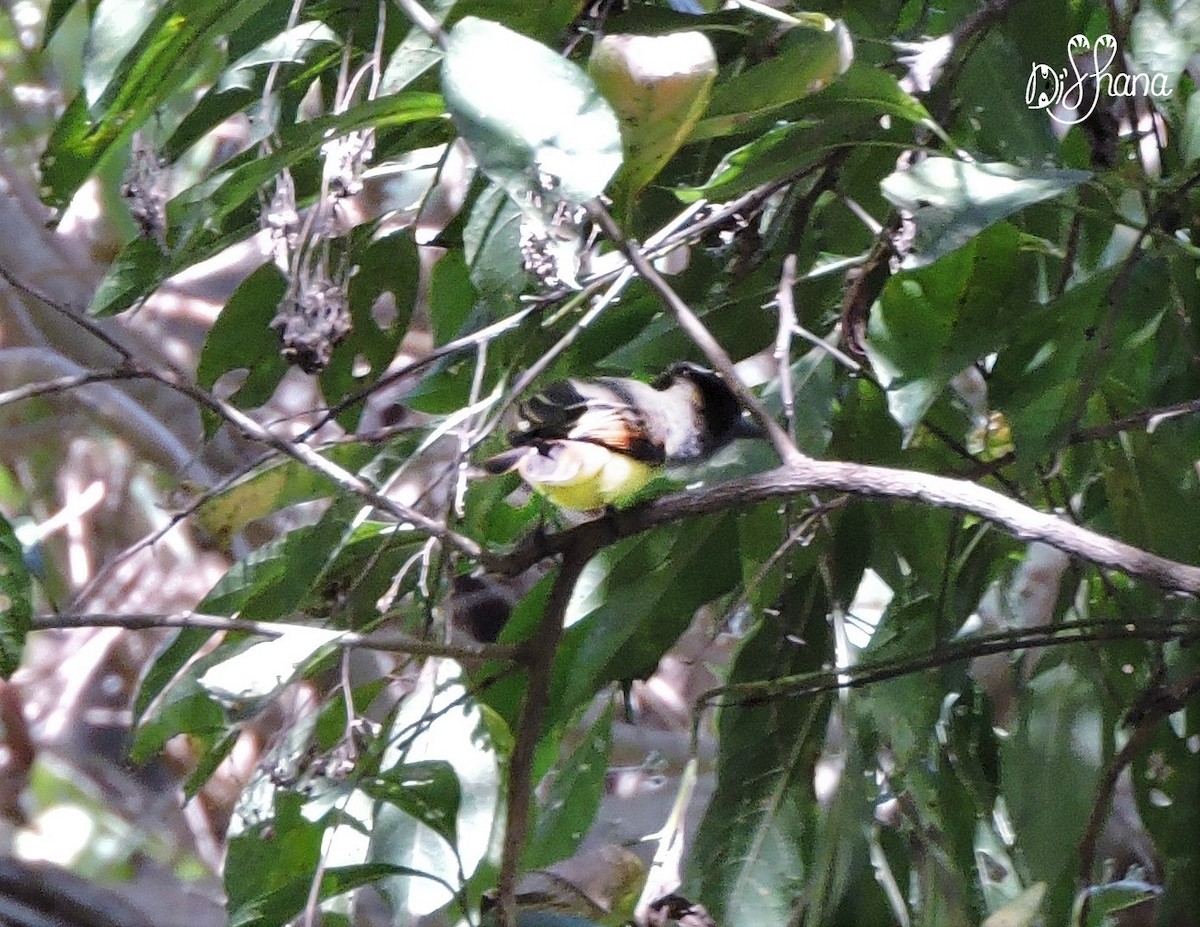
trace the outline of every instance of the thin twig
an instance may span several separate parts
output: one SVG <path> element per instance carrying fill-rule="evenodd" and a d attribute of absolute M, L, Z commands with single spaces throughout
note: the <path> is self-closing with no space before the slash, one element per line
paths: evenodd
<path fill-rule="evenodd" d="M 726 685 L 709 690 L 697 698 L 696 709 L 762 704 L 782 698 L 809 697 L 835 691 L 857 688 L 998 653 L 1013 653 L 1029 649 L 1106 641 L 1129 641 L 1194 639 L 1200 635 L 1200 623 L 1186 619 L 1135 624 L 1109 619 L 1098 619 L 1053 627 L 1020 628 L 953 642 L 938 642 L 925 654 L 832 668 L 768 680 Z"/>
<path fill-rule="evenodd" d="M 133 366 L 134 360 L 132 352 L 106 331 L 94 320 L 85 314 L 58 302 L 36 288 L 13 277 L 6 268 L 0 265 L 0 277 L 16 290 L 34 299 L 67 318 L 118 354 L 125 363 Z"/>
<path fill-rule="evenodd" d="M 1075 431 L 1066 438 L 1068 444 L 1078 444 L 1111 437 L 1121 432 L 1144 427 L 1149 433 L 1161 422 L 1188 415 L 1200 413 L 1200 398 L 1162 407 L 1139 410 L 1127 416 L 1099 425 Z"/>
<path fill-rule="evenodd" d="M 92 370 L 76 375 L 69 375 L 26 385 L 9 390 L 0 393 L 0 407 L 37 397 L 72 390 L 89 384 L 125 380 L 146 378 L 141 371 L 116 368 L 111 370 Z"/>
<path fill-rule="evenodd" d="M 794 443 L 796 439 L 796 431 L 794 393 L 791 375 L 791 338 L 797 324 L 794 294 L 797 261 L 795 253 L 790 253 L 784 259 L 776 299 L 778 314 L 777 334 L 774 349 L 774 357 L 778 374 L 784 413 L 790 439 Z"/>
<path fill-rule="evenodd" d="M 96 613 L 55 614 L 36 616 L 31 621 L 31 630 L 38 631 L 72 629 L 82 627 L 115 627 L 130 630 L 147 630 L 167 628 L 195 628 L 228 633 L 247 633 L 272 639 L 280 638 L 295 630 L 312 630 L 311 625 L 253 621 L 232 617 L 190 612 L 169 614 L 149 613 L 120 614 Z M 398 632 L 386 631 L 367 633 L 344 631 L 329 641 L 329 646 L 341 649 L 362 649 L 427 657 L 444 657 L 457 660 L 484 660 L 511 661 L 517 654 L 516 648 L 508 645 L 471 643 L 458 645 L 442 644 Z"/>
<path fill-rule="evenodd" d="M 439 47 L 444 50 L 447 46 L 448 40 L 447 34 L 433 16 L 414 0 L 394 0 L 405 15 L 412 21 L 415 26 L 430 36 Z"/>
<path fill-rule="evenodd" d="M 273 433 L 245 413 L 181 377 L 162 371 L 147 371 L 148 375 L 215 412 L 249 438 L 267 445 L 300 462 L 310 469 L 325 476 L 340 488 L 369 502 L 374 506 L 485 565 L 490 563 L 492 555 L 473 540 L 452 530 L 444 524 L 381 494 L 362 479 L 323 457 L 310 447 Z"/>

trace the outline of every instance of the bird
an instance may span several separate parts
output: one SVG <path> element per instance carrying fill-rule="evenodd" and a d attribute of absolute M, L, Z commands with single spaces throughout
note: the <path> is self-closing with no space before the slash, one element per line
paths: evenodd
<path fill-rule="evenodd" d="M 762 429 L 749 418 L 729 386 L 717 373 L 691 362 L 677 362 L 651 383 L 624 377 L 571 378 L 554 382 L 522 404 L 516 428 L 507 435 L 511 448 L 483 462 L 483 469 L 491 475 L 515 471 L 537 492 L 560 508 L 587 512 L 627 503 L 665 467 L 700 462 L 737 438 L 762 437 Z"/>

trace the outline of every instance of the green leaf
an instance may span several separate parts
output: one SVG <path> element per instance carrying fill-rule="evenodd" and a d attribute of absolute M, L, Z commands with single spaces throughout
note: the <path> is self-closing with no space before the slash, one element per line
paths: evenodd
<path fill-rule="evenodd" d="M 894 77 L 882 71 L 856 63 L 826 88 L 788 107 L 786 122 L 766 126 L 757 138 L 723 157 L 707 182 L 699 186 L 675 188 L 676 195 L 687 203 L 700 198 L 729 199 L 764 183 L 795 173 L 825 157 L 835 148 L 878 141 L 890 147 L 889 130 L 883 127 L 879 117 L 881 112 L 913 124 L 930 122 L 929 114 L 921 103 L 901 89 Z"/>
<path fill-rule="evenodd" d="M 205 242 L 227 233 L 226 220 L 256 197 L 260 189 L 283 169 L 314 155 L 331 139 L 365 129 L 382 130 L 443 116 L 442 100 L 437 94 L 408 92 L 366 101 L 339 113 L 328 114 L 280 128 L 276 147 L 266 156 L 256 149 L 247 150 L 230 161 L 214 176 L 184 191 L 168 203 L 173 249 L 187 249 L 202 232 Z M 193 256 L 193 261 L 207 254 Z"/>
<path fill-rule="evenodd" d="M 323 72 L 338 65 L 341 59 L 335 48 L 341 43 L 332 31 L 320 23 L 304 23 L 276 35 L 270 18 L 264 17 L 238 33 L 239 44 L 263 40 L 229 67 L 182 119 L 162 145 L 161 156 L 169 162 L 176 161 L 191 146 L 224 120 L 245 111 L 253 121 L 258 117 L 268 76 L 274 70 L 274 86 L 281 99 L 274 113 L 290 111 L 290 97 L 303 95 Z M 317 58 L 308 67 L 303 66 L 311 58 Z M 259 36 L 263 29 L 269 30 L 268 34 Z"/>
<path fill-rule="evenodd" d="M 289 367 L 281 356 L 279 337 L 269 326 L 287 289 L 285 278 L 273 264 L 266 264 L 255 271 L 240 284 L 228 301 L 210 330 L 201 351 L 196 374 L 198 385 L 210 390 L 220 377 L 234 370 L 245 369 L 247 377 L 226 400 L 244 408 L 255 408 L 267 403 Z"/>
<path fill-rule="evenodd" d="M 508 0 L 456 0 L 447 19 L 447 26 L 451 26 L 468 17 L 475 17 L 485 20 L 503 21 L 507 28 L 542 43 L 551 44 L 559 40 L 584 12 L 586 0 L 549 0 L 536 4 L 515 4 Z"/>
<path fill-rule="evenodd" d="M 558 726 L 608 682 L 644 678 L 654 671 L 661 657 L 689 625 L 697 608 L 728 591 L 739 580 L 739 561 L 729 553 L 736 549 L 736 524 L 732 516 L 711 516 L 690 522 L 686 531 L 662 530 L 606 547 L 590 562 L 575 589 L 568 611 L 568 624 L 554 669 L 547 726 Z"/>
<path fill-rule="evenodd" d="M 877 310 L 870 314 L 866 350 L 879 379 L 887 387 L 889 409 L 909 441 L 929 408 L 955 376 L 971 364 L 1002 347 L 1034 312 L 1034 274 L 1029 257 L 1020 253 L 1020 234 L 1005 222 L 994 226 L 933 264 L 892 276 L 884 288 Z"/>
<path fill-rule="evenodd" d="M 122 143 L 193 76 L 193 71 L 221 37 L 236 30 L 266 6 L 272 0 L 241 0 L 235 4 L 222 0 L 191 0 L 186 4 L 164 2 L 133 48 L 118 65 L 94 105 L 90 105 L 82 93 L 74 99 L 57 123 L 41 161 L 44 200 L 51 206 L 64 207 L 106 154 Z"/>
<path fill-rule="evenodd" d="M 306 665 L 342 636 L 342 632 L 298 625 L 281 626 L 282 635 L 277 638 L 257 643 L 207 669 L 198 679 L 200 686 L 213 698 L 239 716 L 244 716 L 259 709 L 268 701 L 280 693 Z"/>
<path fill-rule="evenodd" d="M 344 496 L 334 502 L 315 525 L 292 531 L 287 537 L 280 552 L 278 569 L 265 571 L 249 589 L 243 590 L 245 597 L 240 607 L 240 616 L 248 620 L 271 621 L 282 618 L 299 608 L 313 588 L 322 580 L 338 554 L 354 535 L 354 521 L 362 504 L 355 498 Z"/>
<path fill-rule="evenodd" d="M 1016 729 L 1001 745 L 1001 788 L 1016 836 L 1016 845 L 1033 879 L 1051 884 L 1071 878 L 1079 839 L 1088 817 L 1103 761 L 1105 730 L 1101 709 L 1102 701 L 1094 680 L 1065 662 L 1034 676 L 1020 691 Z"/>
<path fill-rule="evenodd" d="M 568 857 L 575 852 L 594 823 L 604 789 L 612 738 L 613 705 L 611 700 L 595 723 L 584 734 L 565 762 L 557 769 L 545 799 L 539 803 L 536 825 L 526 845 L 526 851 L 522 859 L 522 870 L 538 869 Z"/>
<path fill-rule="evenodd" d="M 428 660 L 413 691 L 407 696 L 385 736 L 389 745 L 383 761 L 385 771 L 419 762 L 440 761 L 451 767 L 458 781 L 460 798 L 452 831 L 448 820 L 437 829 L 392 802 L 378 802 L 370 835 L 369 860 L 440 875 L 446 883 L 457 883 L 456 872 L 468 877 L 480 863 L 489 846 L 499 801 L 499 773 L 496 757 L 482 721 L 482 714 L 460 684 L 458 665 L 446 660 Z M 379 887 L 390 899 L 398 922 L 406 923 L 446 905 L 453 897 L 446 886 L 399 877 L 383 880 Z"/>
<path fill-rule="evenodd" d="M 813 846 L 818 810 L 813 788 L 815 767 L 824 741 L 832 699 L 826 696 L 802 700 L 791 698 L 776 703 L 769 698 L 721 707 L 718 730 L 720 748 L 715 791 L 701 824 L 687 868 L 682 894 L 703 902 L 717 923 L 744 923 L 764 927 L 782 927 L 793 922 L 796 903 L 809 876 L 807 849 Z M 777 605 L 785 624 L 765 619 L 742 643 L 730 672 L 730 684 L 764 681 L 819 668 L 829 650 L 827 602 L 814 569 L 790 583 Z"/>
<path fill-rule="evenodd" d="M 616 116 L 587 74 L 551 49 L 495 23 L 468 16 L 451 29 L 442 72 L 442 85 L 447 104 L 461 135 L 470 146 L 482 170 L 521 204 L 528 191 L 540 185 L 552 189 L 557 197 L 580 203 L 601 194 L 621 163 L 621 139 Z"/>
<path fill-rule="evenodd" d="M 831 22 L 829 28 L 823 31 L 807 28 L 793 28 L 785 36 L 782 50 L 774 57 L 718 85 L 713 91 L 707 114 L 691 134 L 691 142 L 742 132 L 754 121 L 826 87 L 848 68 L 851 62 L 848 37 L 842 24 Z"/>
<path fill-rule="evenodd" d="M 1091 172 L 1066 169 L 1032 169 L 1002 162 L 986 163 L 967 162 L 933 155 L 908 170 L 895 172 L 882 181 L 882 192 L 890 202 L 912 214 L 917 231 L 914 247 L 904 261 L 904 268 L 921 267 L 964 245 L 993 223 L 1026 207 L 1061 195 L 1089 179 Z"/>
<path fill-rule="evenodd" d="M 102 281 L 88 312 L 105 316 L 122 312 L 168 277 L 214 255 L 258 231 L 257 198 L 260 189 L 284 169 L 313 156 L 329 139 L 367 128 L 383 129 L 434 119 L 444 114 L 439 95 L 426 93 L 406 93 L 367 101 L 339 114 L 321 116 L 279 129 L 279 144 L 268 156 L 253 147 L 227 162 L 220 172 L 181 192 L 167 204 L 169 252 L 165 254 L 135 241 L 127 246 Z"/>
<path fill-rule="evenodd" d="M 19 665 L 32 617 L 32 579 L 23 559 L 23 548 L 11 525 L 0 514 L 0 677 L 9 678 Z"/>
<path fill-rule="evenodd" d="M 1200 779 L 1200 751 L 1194 750 L 1194 739 L 1200 732 L 1200 722 L 1192 703 L 1173 719 L 1160 721 L 1147 747 L 1135 755 L 1131 772 L 1138 813 L 1154 841 L 1164 875 L 1159 913 L 1165 917 L 1185 921 L 1200 907 L 1200 856 L 1196 852 L 1196 822 L 1200 820 L 1200 789 L 1195 788 Z M 1168 654 L 1171 664 L 1182 664 L 1174 672 L 1194 674 L 1198 668 L 1196 657 L 1188 654 L 1186 649 Z M 1182 718 L 1183 724 L 1171 723 Z"/>
<path fill-rule="evenodd" d="M 1003 411 L 1011 425 L 1018 461 L 1028 468 L 1045 459 L 1064 439 L 1078 403 L 1080 380 L 1095 349 L 1095 334 L 1107 308 L 1107 293 L 1117 270 L 1111 268 L 1093 275 L 1027 316 L 1024 325 L 1014 330 L 1010 345 L 999 353 L 990 378 L 990 395 L 993 406 Z"/>
<path fill-rule="evenodd" d="M 322 393 L 327 403 L 335 404 L 373 379 L 380 377 L 394 358 L 399 345 L 410 325 L 415 304 L 420 271 L 416 243 L 410 229 L 373 240 L 358 254 L 352 254 L 356 267 L 350 279 L 348 296 L 352 322 L 351 330 L 334 351 L 330 362 L 320 375 Z M 345 428 L 354 429 L 363 409 L 360 405 L 346 411 L 339 419 Z M 377 302 L 389 293 L 391 312 L 386 316 L 377 315 Z"/>
<path fill-rule="evenodd" d="M 137 236 L 126 244 L 108 269 L 93 295 L 87 311 L 90 315 L 101 317 L 113 315 L 133 305 L 146 297 L 163 277 L 162 268 L 166 259 L 157 241 L 150 237 Z"/>
<path fill-rule="evenodd" d="M 206 499 L 196 512 L 196 522 L 222 546 L 226 546 L 235 534 L 251 522 L 293 504 L 334 495 L 338 490 L 328 477 L 295 460 L 286 460 L 249 475 Z M 345 445 L 331 448 L 321 453 L 323 457 L 353 472 L 357 472 L 375 453 L 375 448 L 363 445 Z"/>
<path fill-rule="evenodd" d="M 521 209 L 499 186 L 489 185 L 478 197 L 472 207 L 463 233 L 464 245 L 464 258 L 470 270 L 470 278 L 483 308 L 489 311 L 490 319 L 506 316 L 516 311 L 527 280 L 520 251 Z"/>
<path fill-rule="evenodd" d="M 362 790 L 372 798 L 395 807 L 432 829 L 451 846 L 457 846 L 456 822 L 461 799 L 458 779 L 450 763 L 438 759 L 401 764 L 362 784 Z"/>
<path fill-rule="evenodd" d="M 65 18 L 80 0 L 51 0 L 46 11 L 46 21 L 42 40 L 43 48 L 47 47 Z M 87 0 L 87 16 L 90 21 L 100 0 Z"/>
<path fill-rule="evenodd" d="M 430 322 L 433 329 L 435 344 L 444 344 L 458 334 L 476 303 L 478 295 L 461 249 L 455 249 L 448 252 L 439 259 L 431 272 L 428 297 Z"/>
<path fill-rule="evenodd" d="M 212 743 L 226 731 L 228 726 L 226 717 L 220 706 L 193 679 L 183 679 L 169 690 L 153 712 L 140 716 L 133 744 L 130 749 L 130 758 L 135 763 L 144 763 L 158 756 L 171 738 L 181 734 L 188 734 L 198 738 L 203 742 Z"/>
<path fill-rule="evenodd" d="M 692 131 L 708 104 L 710 90 L 719 70 L 716 55 L 710 40 L 702 33 L 693 31 L 654 36 L 606 34 L 594 45 L 587 70 L 618 114 L 624 151 L 624 164 L 618 184 L 630 209 L 634 197 L 661 171 Z"/>

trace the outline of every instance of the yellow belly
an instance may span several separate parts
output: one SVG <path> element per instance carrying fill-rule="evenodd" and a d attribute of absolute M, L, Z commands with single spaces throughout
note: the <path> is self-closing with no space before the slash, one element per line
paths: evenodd
<path fill-rule="evenodd" d="M 587 442 L 560 441 L 551 446 L 546 453 L 531 452 L 518 467 L 518 472 L 535 490 L 559 507 L 584 511 L 625 503 L 647 484 L 654 476 L 654 468 L 645 463 Z"/>

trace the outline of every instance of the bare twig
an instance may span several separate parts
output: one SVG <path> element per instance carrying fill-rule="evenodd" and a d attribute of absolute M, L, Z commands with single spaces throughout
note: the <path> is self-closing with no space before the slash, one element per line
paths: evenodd
<path fill-rule="evenodd" d="M 448 39 L 447 34 L 429 12 L 413 0 L 394 0 L 402 11 L 412 22 L 415 26 L 423 31 L 433 39 L 438 46 L 444 50 L 446 48 Z"/>
<path fill-rule="evenodd" d="M 163 371 L 147 371 L 148 375 L 215 412 L 249 438 L 269 446 L 294 459 L 331 480 L 340 488 L 361 498 L 383 511 L 486 565 L 492 560 L 492 555 L 474 541 L 448 528 L 445 524 L 382 495 L 362 479 L 323 457 L 306 444 L 295 442 L 272 432 L 245 413 L 179 376 Z"/>
<path fill-rule="evenodd" d="M 1180 417 L 1200 413 L 1200 399 L 1182 402 L 1162 407 L 1139 410 L 1127 416 L 1099 425 L 1078 430 L 1068 436 L 1067 443 L 1078 444 L 1111 437 L 1121 432 L 1141 428 L 1151 431 L 1161 422 Z"/>
<path fill-rule="evenodd" d="M 794 394 L 791 376 L 791 338 L 797 326 L 794 292 L 796 281 L 796 255 L 792 253 L 786 256 L 783 263 L 776 299 L 778 314 L 777 334 L 774 349 L 774 357 L 779 378 L 784 413 L 790 439 L 794 444 L 796 437 Z"/>
<path fill-rule="evenodd" d="M 0 265 L 0 278 L 20 292 L 36 300 L 67 318 L 118 354 L 124 363 L 133 365 L 134 357 L 130 350 L 110 334 L 94 320 L 83 313 L 60 303 L 38 289 L 14 277 L 7 269 Z"/>
<path fill-rule="evenodd" d="M 34 383 L 30 383 L 20 387 L 0 392 L 0 407 L 41 396 L 50 395 L 78 388 L 89 384 L 141 378 L 142 374 L 135 371 L 114 369 L 106 371 L 88 371 L 78 374 L 61 376 L 50 380 Z"/>
<path fill-rule="evenodd" d="M 32 619 L 31 630 L 62 630 L 83 627 L 114 627 L 129 630 L 146 630 L 166 628 L 195 628 L 228 633 L 247 633 L 276 640 L 297 629 L 311 629 L 310 625 L 252 621 L 231 617 L 189 612 L 170 614 L 145 613 L 123 614 L 101 613 L 57 614 L 37 616 Z M 511 661 L 516 656 L 516 648 L 508 645 L 471 643 L 459 645 L 442 644 L 398 632 L 380 631 L 366 634 L 345 630 L 329 642 L 329 646 L 341 649 L 363 649 L 425 657 L 444 657 L 457 660 L 486 660 Z"/>
<path fill-rule="evenodd" d="M 1073 622 L 1055 627 L 1019 628 L 954 642 L 937 641 L 929 652 L 905 657 L 830 668 L 787 677 L 728 685 L 708 690 L 697 699 L 697 711 L 712 706 L 751 705 L 783 698 L 809 697 L 842 690 L 857 688 L 997 653 L 1009 653 L 1038 648 L 1105 641 L 1129 641 L 1194 639 L 1200 635 L 1200 623 L 1186 619 L 1136 624 L 1108 619 Z"/>

